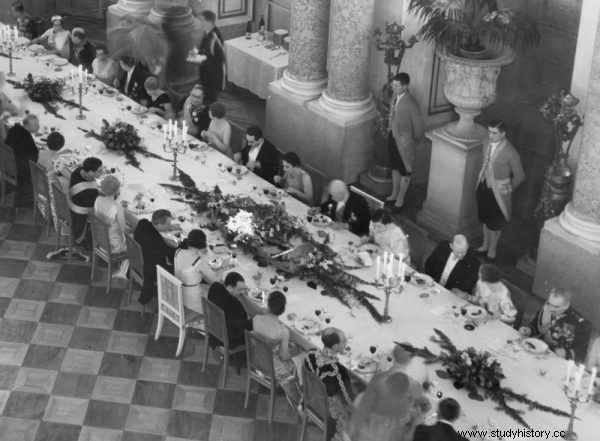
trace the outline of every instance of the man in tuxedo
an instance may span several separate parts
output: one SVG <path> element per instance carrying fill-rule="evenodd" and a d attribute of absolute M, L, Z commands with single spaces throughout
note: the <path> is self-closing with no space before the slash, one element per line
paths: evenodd
<path fill-rule="evenodd" d="M 425 273 L 432 277 L 434 280 L 461 297 L 471 296 L 473 290 L 478 279 L 479 262 L 474 251 L 469 246 L 469 244 L 465 236 L 459 234 L 454 236 L 452 243 L 444 241 L 439 244 L 428 258 L 425 265 Z"/>
<path fill-rule="evenodd" d="M 361 196 L 350 191 L 346 183 L 340 180 L 334 180 L 329 183 L 327 200 L 321 205 L 320 209 L 311 209 L 312 212 L 320 212 L 328 216 L 335 222 L 334 227 L 339 229 L 346 228 L 358 236 L 364 236 L 369 234 L 369 228 L 371 217 L 369 206 L 365 199 Z"/>
<path fill-rule="evenodd" d="M 150 101 L 150 98 L 147 93 L 144 86 L 145 80 L 151 75 L 138 63 L 136 63 L 133 57 L 129 55 L 123 55 L 119 60 L 119 64 L 123 72 L 122 76 L 119 79 L 115 80 L 115 87 L 119 89 L 119 91 L 134 100 L 144 105 Z"/>
<path fill-rule="evenodd" d="M 416 427 L 412 441 L 468 441 L 468 439 L 458 434 L 454 428 L 454 422 L 458 419 L 461 414 L 461 408 L 458 402 L 452 398 L 445 398 L 439 402 L 438 409 L 438 420 L 435 425 L 429 426 L 423 424 Z"/>
<path fill-rule="evenodd" d="M 71 32 L 71 36 L 70 55 L 69 62 L 76 66 L 81 65 L 84 70 L 87 70 L 88 73 L 92 73 L 92 63 L 95 57 L 95 47 L 86 39 L 86 35 L 84 29 L 80 27 L 76 27 Z"/>
<path fill-rule="evenodd" d="M 208 300 L 213 303 L 224 311 L 228 337 L 230 347 L 234 348 L 245 344 L 245 330 L 252 330 L 252 319 L 248 315 L 240 299 L 247 291 L 247 287 L 244 279 L 238 272 L 231 272 L 225 277 L 224 284 L 216 282 L 211 285 L 208 292 Z M 209 338 L 209 344 L 213 349 L 223 343 L 211 335 Z"/>
<path fill-rule="evenodd" d="M 246 139 L 247 145 L 237 156 L 243 165 L 247 167 L 257 175 L 272 184 L 274 184 L 273 178 L 279 171 L 279 158 L 278 152 L 272 144 L 264 139 L 262 130 L 257 126 L 250 126 L 246 132 Z"/>
<path fill-rule="evenodd" d="M 15 201 L 20 206 L 30 206 L 33 202 L 31 176 L 29 166 L 29 160 L 37 163 L 39 156 L 39 152 L 32 135 L 38 132 L 40 126 L 38 117 L 30 113 L 23 119 L 22 124 L 16 124 L 9 130 L 5 139 L 5 144 L 11 147 L 13 151 L 17 168 L 17 193 Z"/>
<path fill-rule="evenodd" d="M 150 222 L 146 219 L 141 219 L 136 226 L 134 233 L 134 239 L 141 245 L 144 262 L 144 281 L 139 299 L 139 302 L 144 305 L 150 302 L 153 297 L 157 296 L 156 279 L 156 264 L 173 273 L 173 268 L 175 248 L 166 243 L 161 233 L 177 229 L 171 225 L 172 215 L 168 210 L 162 209 L 154 211 Z"/>

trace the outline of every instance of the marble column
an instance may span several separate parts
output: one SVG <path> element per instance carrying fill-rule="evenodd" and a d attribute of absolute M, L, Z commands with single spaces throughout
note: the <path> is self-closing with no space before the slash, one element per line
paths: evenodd
<path fill-rule="evenodd" d="M 370 49 L 373 43 L 373 25 L 375 0 L 331 0 L 330 19 L 330 33 L 328 61 L 328 78 L 327 87 L 320 99 L 319 103 L 325 110 L 341 116 L 349 117 L 372 113 L 374 109 L 373 99 L 368 89 L 368 73 Z"/>
<path fill-rule="evenodd" d="M 291 7 L 289 62 L 288 68 L 283 76 L 281 87 L 287 91 L 306 99 L 313 99 L 319 96 L 327 83 L 327 62 L 328 32 L 330 5 L 330 0 L 293 0 Z"/>
<path fill-rule="evenodd" d="M 126 38 L 133 26 L 133 21 L 147 17 L 154 4 L 154 0 L 119 0 L 116 4 L 109 6 L 107 10 L 107 21 L 106 25 L 107 33 L 107 45 L 110 54 L 119 47 L 121 41 Z"/>

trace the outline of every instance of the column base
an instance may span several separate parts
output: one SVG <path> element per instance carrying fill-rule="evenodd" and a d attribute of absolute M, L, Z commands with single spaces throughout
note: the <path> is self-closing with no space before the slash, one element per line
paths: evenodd
<path fill-rule="evenodd" d="M 371 93 L 366 99 L 359 101 L 344 101 L 336 99 L 328 95 L 327 90 L 324 90 L 318 102 L 321 109 L 339 118 L 354 121 L 355 118 L 361 118 L 367 116 L 370 118 L 375 109 L 375 105 L 372 98 Z"/>
<path fill-rule="evenodd" d="M 321 79 L 309 81 L 301 81 L 294 79 L 289 73 L 287 69 L 284 73 L 280 84 L 283 89 L 293 94 L 298 96 L 307 101 L 317 98 L 321 95 L 327 84 L 327 77 Z"/>
<path fill-rule="evenodd" d="M 553 218 L 546 221 L 541 232 L 537 258 L 536 273 L 533 286 L 533 292 L 545 299 L 552 288 L 568 290 L 574 294 L 571 302 L 575 309 L 591 322 L 594 327 L 600 327 L 600 296 L 598 296 L 598 286 L 600 286 L 600 242 L 594 241 L 588 241 L 574 235 L 564 229 L 559 218 Z"/>
<path fill-rule="evenodd" d="M 566 231 L 580 238 L 588 241 L 597 242 L 600 244 L 600 224 L 582 220 L 575 215 L 572 203 L 571 202 L 566 205 L 564 210 L 558 218 L 560 226 Z"/>

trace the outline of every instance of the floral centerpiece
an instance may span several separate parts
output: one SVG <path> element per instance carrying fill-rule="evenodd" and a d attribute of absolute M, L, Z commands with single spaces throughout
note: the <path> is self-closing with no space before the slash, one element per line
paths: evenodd
<path fill-rule="evenodd" d="M 52 79 L 44 77 L 40 77 L 34 78 L 30 72 L 27 77 L 24 83 L 24 89 L 31 100 L 35 102 L 44 103 L 60 100 L 65 84 L 63 80 L 57 79 Z"/>
<path fill-rule="evenodd" d="M 437 329 L 433 329 L 437 336 L 432 336 L 430 340 L 438 344 L 444 351 L 437 355 L 433 353 L 426 347 L 418 348 L 406 343 L 397 343 L 411 353 L 424 359 L 426 364 L 439 363 L 446 369 L 435 371 L 440 378 L 453 379 L 453 384 L 457 389 L 464 388 L 468 391 L 469 398 L 480 401 L 490 399 L 498 404 L 497 409 L 502 411 L 524 426 L 530 428 L 522 416 L 525 412 L 512 406 L 507 403 L 513 401 L 527 405 L 530 410 L 538 410 L 560 416 L 569 417 L 569 413 L 542 404 L 529 398 L 523 394 L 519 394 L 506 387 L 502 387 L 501 382 L 505 377 L 502 367 L 496 358 L 487 351 L 479 351 L 472 347 L 465 349 L 458 349 L 446 334 Z"/>
<path fill-rule="evenodd" d="M 228 219 L 226 226 L 229 231 L 234 235 L 234 241 L 239 242 L 243 242 L 254 237 L 255 233 L 254 230 L 253 219 L 253 215 L 249 212 L 241 209 L 238 213 Z"/>

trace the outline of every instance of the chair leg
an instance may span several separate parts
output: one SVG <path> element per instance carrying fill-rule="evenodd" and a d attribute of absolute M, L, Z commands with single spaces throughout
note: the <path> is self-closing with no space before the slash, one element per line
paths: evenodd
<path fill-rule="evenodd" d="M 274 412 L 275 398 L 275 391 L 276 385 L 272 383 L 270 390 L 269 415 L 268 420 L 269 424 L 271 424 L 273 419 Z"/>
<path fill-rule="evenodd" d="M 128 290 L 128 304 L 131 304 L 132 300 L 133 288 L 134 279 L 132 275 L 130 274 Z"/>
<path fill-rule="evenodd" d="M 302 424 L 299 439 L 299 441 L 304 441 L 307 425 L 307 416 L 305 411 L 302 417 Z"/>
<path fill-rule="evenodd" d="M 186 338 L 186 327 L 181 327 L 179 333 L 179 340 L 177 349 L 175 357 L 179 357 L 183 349 Z"/>
<path fill-rule="evenodd" d="M 106 293 L 107 295 L 110 294 L 111 289 L 112 277 L 112 262 L 110 258 L 109 259 L 107 263 L 107 268 L 108 272 L 107 277 L 107 286 Z"/>
<path fill-rule="evenodd" d="M 204 352 L 202 367 L 202 371 L 204 374 L 207 363 L 209 351 L 210 350 L 209 345 L 209 335 L 207 334 L 205 339 Z"/>
<path fill-rule="evenodd" d="M 95 274 L 96 268 L 96 255 L 94 251 L 92 251 L 92 263 L 91 278 L 91 282 L 93 282 Z"/>
<path fill-rule="evenodd" d="M 32 225 L 35 227 L 37 223 L 37 211 L 38 213 L 37 201 L 34 194 L 33 211 L 33 218 Z"/>
<path fill-rule="evenodd" d="M 68 260 L 68 264 L 71 264 L 72 254 L 74 245 L 74 241 L 72 233 L 70 233 L 69 236 L 69 241 Z M 59 240 L 60 242 L 60 237 Z M 62 232 L 61 233 L 62 235 Z"/>
<path fill-rule="evenodd" d="M 223 372 L 221 383 L 221 388 L 224 388 L 227 383 L 227 382 L 229 363 L 230 354 L 228 349 L 226 348 L 225 348 L 222 368 Z"/>
<path fill-rule="evenodd" d="M 57 234 L 56 247 L 57 250 L 60 249 L 60 242 L 62 231 L 62 227 L 59 221 L 59 224 L 56 229 Z"/>
<path fill-rule="evenodd" d="M 246 386 L 246 394 L 245 398 L 244 409 L 246 409 L 249 403 L 249 401 L 251 390 L 251 382 L 252 380 L 249 372 L 248 371 Z"/>
<path fill-rule="evenodd" d="M 155 339 L 156 341 L 159 337 L 162 331 L 163 321 L 164 323 L 164 318 L 163 314 L 162 314 L 159 309 L 158 316 L 158 318 L 157 327 L 155 335 Z"/>

